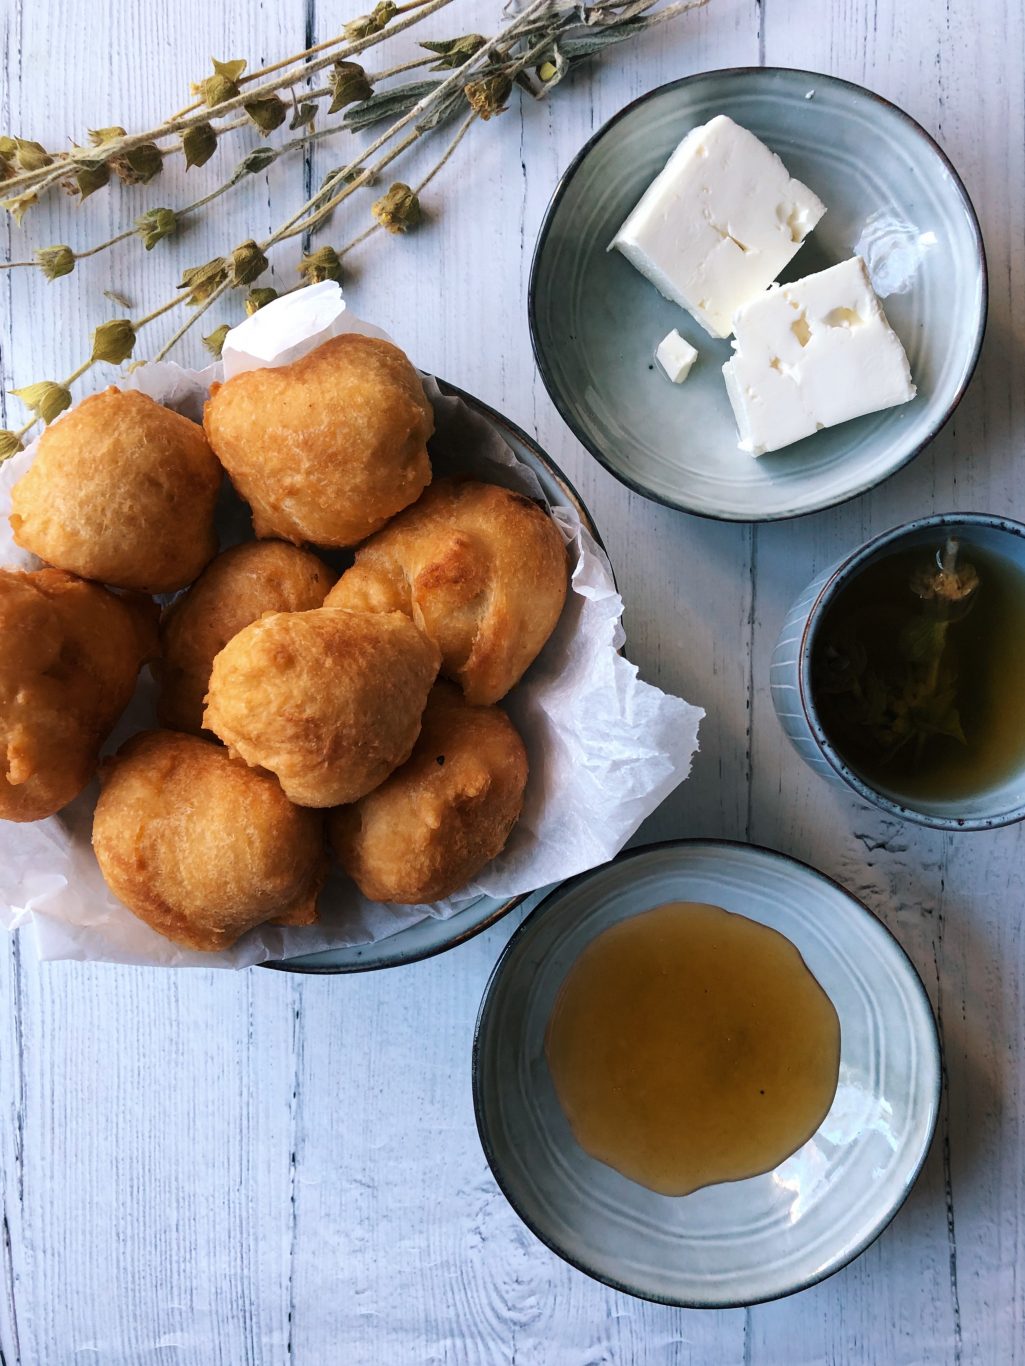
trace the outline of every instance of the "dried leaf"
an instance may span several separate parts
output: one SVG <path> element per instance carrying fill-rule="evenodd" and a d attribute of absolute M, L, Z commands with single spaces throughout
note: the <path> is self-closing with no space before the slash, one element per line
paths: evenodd
<path fill-rule="evenodd" d="M 200 123 L 187 129 L 182 136 L 182 143 L 187 169 L 193 166 L 203 166 L 217 150 L 217 136 L 212 126 L 208 123 Z"/>
<path fill-rule="evenodd" d="M 92 146 L 99 147 L 127 136 L 126 128 L 119 126 L 112 126 L 88 131 L 89 140 Z"/>
<path fill-rule="evenodd" d="M 232 177 L 233 181 L 239 180 L 247 174 L 257 174 L 263 171 L 276 160 L 279 154 L 279 150 L 269 146 L 261 146 L 253 149 L 239 162 Z"/>
<path fill-rule="evenodd" d="M 0 464 L 24 449 L 23 443 L 15 432 L 5 429 L 0 429 Z"/>
<path fill-rule="evenodd" d="M 406 184 L 397 182 L 390 187 L 386 194 L 373 203 L 372 212 L 377 221 L 390 233 L 396 234 L 403 233 L 418 225 L 421 220 L 421 209 L 417 194 Z"/>
<path fill-rule="evenodd" d="M 38 202 L 38 197 L 33 191 L 27 191 L 19 195 L 0 202 L 0 207 L 2 207 L 14 217 L 16 223 L 20 224 L 27 210 Z"/>
<path fill-rule="evenodd" d="M 338 190 L 341 186 L 355 183 L 363 174 L 366 168 L 361 166 L 356 166 L 349 169 L 337 168 L 327 173 L 322 180 L 321 189 Z M 376 183 L 377 176 L 371 175 L 362 184 L 370 186 Z"/>
<path fill-rule="evenodd" d="M 421 48 L 439 55 L 439 60 L 432 66 L 432 70 L 453 69 L 465 64 L 485 43 L 485 38 L 479 34 L 467 34 L 454 39 L 439 41 L 427 41 L 420 43 Z"/>
<path fill-rule="evenodd" d="M 178 229 L 178 219 L 176 214 L 171 208 L 159 207 L 148 211 L 135 220 L 135 232 L 141 239 L 146 249 L 151 250 L 158 242 L 171 235 Z"/>
<path fill-rule="evenodd" d="M 237 286 L 248 284 L 260 276 L 268 267 L 269 263 L 266 256 L 255 240 L 250 239 L 237 246 L 232 252 L 230 258 L 230 276 L 232 285 Z"/>
<path fill-rule="evenodd" d="M 91 359 L 117 365 L 121 364 L 131 356 L 134 349 L 136 338 L 136 330 L 131 320 L 124 318 L 117 318 L 101 324 L 93 331 L 93 343 Z"/>
<path fill-rule="evenodd" d="M 239 95 L 238 80 L 247 65 L 244 60 L 221 62 L 216 59 L 211 59 L 215 74 L 191 85 L 192 92 L 200 97 L 208 107 L 214 107 Z"/>
<path fill-rule="evenodd" d="M 91 195 L 108 184 L 110 177 L 110 166 L 105 162 L 86 162 L 78 163 L 75 173 L 75 180 L 81 200 L 85 200 Z"/>
<path fill-rule="evenodd" d="M 196 305 L 203 303 L 228 280 L 228 266 L 224 258 L 218 257 L 200 266 L 186 269 L 183 273 L 179 288 L 187 290 L 189 304 Z"/>
<path fill-rule="evenodd" d="M 289 125 L 289 131 L 295 131 L 304 127 L 312 127 L 313 123 L 318 112 L 317 105 L 309 102 L 303 102 L 294 107 L 293 115 Z"/>
<path fill-rule="evenodd" d="M 203 337 L 203 345 L 216 360 L 221 358 L 224 341 L 230 329 L 229 324 L 223 323 L 209 334 Z"/>
<path fill-rule="evenodd" d="M 407 113 L 425 96 L 437 88 L 442 83 L 438 80 L 428 80 L 409 83 L 384 90 L 364 100 L 348 109 L 343 120 L 345 126 L 355 131 L 365 128 L 384 119 L 391 119 Z"/>
<path fill-rule="evenodd" d="M 265 136 L 276 129 L 285 121 L 288 112 L 286 104 L 274 93 L 246 103 L 242 106 L 248 116 Z"/>
<path fill-rule="evenodd" d="M 50 381 L 44 381 L 10 391 L 15 395 L 39 418 L 48 424 L 71 404 L 72 398 L 70 391 L 65 385 Z"/>
<path fill-rule="evenodd" d="M 120 307 L 127 309 L 133 307 L 130 299 L 120 292 L 115 290 L 103 290 L 104 297 Z"/>
<path fill-rule="evenodd" d="M 334 64 L 328 76 L 328 87 L 331 94 L 331 102 L 328 109 L 329 114 L 334 113 L 348 105 L 370 99 L 373 94 L 373 88 L 363 67 L 358 62 L 340 61 Z"/>
<path fill-rule="evenodd" d="M 129 184 L 147 183 L 161 172 L 163 161 L 163 153 L 154 142 L 146 142 L 112 159 L 110 164 L 115 172 L 124 183 Z"/>
<path fill-rule="evenodd" d="M 17 149 L 17 139 L 6 135 L 0 136 L 0 156 L 6 160 L 12 160 L 15 156 Z"/>
<path fill-rule="evenodd" d="M 275 300 L 278 296 L 277 290 L 270 287 L 262 287 L 250 291 L 244 302 L 244 306 L 247 316 L 251 316 L 262 308 Z"/>
<path fill-rule="evenodd" d="M 13 158 L 20 170 L 28 172 L 40 170 L 53 163 L 53 158 L 39 142 L 20 138 L 14 138 Z"/>
<path fill-rule="evenodd" d="M 297 271 L 308 284 L 329 280 L 343 283 L 343 270 L 341 260 L 334 248 L 325 246 L 310 254 L 303 256 Z"/>

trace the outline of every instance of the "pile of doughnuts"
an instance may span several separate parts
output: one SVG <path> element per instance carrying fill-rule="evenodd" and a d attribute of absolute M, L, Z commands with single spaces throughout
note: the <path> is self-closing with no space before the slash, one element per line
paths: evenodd
<path fill-rule="evenodd" d="M 0 820 L 32 821 L 55 814 L 100 774 L 92 843 L 103 877 L 123 904 L 162 935 L 192 949 L 221 950 L 261 923 L 313 923 L 331 852 L 366 897 L 384 903 L 427 904 L 455 894 L 503 849 L 520 814 L 528 774 L 524 745 L 499 703 L 533 663 L 559 620 L 568 587 L 568 554 L 551 516 L 530 499 L 494 484 L 431 477 L 432 409 L 416 371 L 403 353 L 386 341 L 349 333 L 330 340 L 290 365 L 242 373 L 212 389 L 201 427 L 138 392 L 111 389 L 85 400 L 45 431 L 32 464 L 13 489 L 10 520 L 15 541 L 51 566 L 34 572 L 0 569 Z M 138 734 L 101 763 L 100 750 L 133 695 L 140 668 L 148 662 L 158 683 L 158 728 Z M 251 511 L 254 538 L 219 553 L 214 509 L 225 474 Z M 318 552 L 354 551 L 339 578 Z M 176 594 L 161 612 L 152 595 Z"/>

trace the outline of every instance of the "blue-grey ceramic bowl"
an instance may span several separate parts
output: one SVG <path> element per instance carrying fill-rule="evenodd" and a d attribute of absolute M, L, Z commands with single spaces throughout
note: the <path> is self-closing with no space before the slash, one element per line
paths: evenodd
<path fill-rule="evenodd" d="M 978 357 L 985 325 L 987 294 L 985 257 L 978 222 L 966 190 L 944 152 L 911 117 L 872 92 L 833 77 L 787 69 L 744 68 L 698 74 L 658 88 L 625 108 L 600 130 L 577 156 L 558 185 L 539 234 L 529 288 L 530 327 L 537 364 L 556 407 L 582 443 L 618 479 L 644 495 L 688 512 L 729 520 L 758 521 L 790 517 L 837 504 L 877 484 L 909 461 L 944 425 L 966 389 Z M 758 460 L 741 451 L 720 368 L 731 354 L 730 342 L 711 339 L 686 312 L 667 300 L 618 253 L 605 250 L 616 231 L 685 133 L 719 113 L 727 114 L 767 143 L 827 205 L 827 213 L 780 278 L 796 279 L 847 258 L 856 248 L 865 256 L 889 317 L 909 356 L 919 395 L 908 404 L 829 429 Z M 653 362 L 656 344 L 675 326 L 698 350 L 699 357 L 685 383 L 672 385 Z"/>
<path fill-rule="evenodd" d="M 843 758 L 831 743 L 820 720 L 812 686 L 812 662 L 819 627 L 838 592 L 856 576 L 882 556 L 898 550 L 938 546 L 951 534 L 970 548 L 973 544 L 1011 562 L 1025 577 L 1025 525 L 995 515 L 953 512 L 919 519 L 887 531 L 834 563 L 814 580 L 793 604 L 780 630 L 770 666 L 770 685 L 774 708 L 788 738 L 808 765 L 828 780 L 845 786 L 894 817 L 949 831 L 979 831 L 1014 823 L 1025 818 L 1025 765 L 999 783 L 966 798 L 919 801 L 912 806 L 896 792 L 883 790 L 866 782 Z"/>
<path fill-rule="evenodd" d="M 923 984 L 895 938 L 864 906 L 835 882 L 789 857 L 753 846 L 707 841 L 683 841 L 637 849 L 560 886 L 516 929 L 492 975 L 478 1017 L 473 1060 L 474 1102 L 481 1142 L 498 1184 L 527 1226 L 554 1251 L 588 1275 L 633 1295 L 673 1305 L 716 1309 L 768 1300 L 808 1287 L 846 1264 L 872 1242 L 901 1206 L 923 1163 L 935 1128 L 940 1092 L 940 1053 L 935 1024 Z M 832 1107 L 815 1135 L 772 1173 L 709 1187 L 680 1198 L 655 1194 L 587 1155 L 576 1143 L 555 1094 L 544 1054 L 544 1034 L 560 986 L 586 944 L 614 923 L 672 899 L 718 904 L 770 926 L 793 941 L 838 1011 L 841 1029 L 840 1081 Z"/>
<path fill-rule="evenodd" d="M 348 973 L 400 966 L 441 953 L 475 936 L 529 898 L 521 896 L 503 900 L 483 896 L 447 919 L 427 918 L 375 943 L 341 947 L 260 965 L 272 969 L 315 974 Z M 574 506 L 584 527 L 604 550 L 600 534 L 579 495 L 555 462 L 524 432 L 492 408 L 456 386 L 438 379 L 441 392 L 461 399 L 496 430 L 518 458 L 534 472 L 551 504 Z"/>

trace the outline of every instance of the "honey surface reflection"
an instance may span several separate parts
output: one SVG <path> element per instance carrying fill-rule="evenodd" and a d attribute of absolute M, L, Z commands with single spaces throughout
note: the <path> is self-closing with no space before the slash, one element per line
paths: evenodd
<path fill-rule="evenodd" d="M 556 1092 L 576 1138 L 586 1152 L 637 1182 L 665 1195 L 684 1195 L 711 1183 L 745 1178 L 773 1169 L 813 1135 L 830 1108 L 839 1078 L 840 1026 L 834 1007 L 790 941 L 772 929 L 718 907 L 694 903 L 669 903 L 615 924 L 590 943 L 571 968 L 561 988 L 546 1032 L 546 1053 Z"/>

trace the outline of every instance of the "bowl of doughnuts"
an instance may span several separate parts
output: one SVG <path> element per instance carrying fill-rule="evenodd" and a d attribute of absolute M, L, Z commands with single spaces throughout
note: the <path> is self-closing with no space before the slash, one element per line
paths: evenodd
<path fill-rule="evenodd" d="M 243 324 L 221 375 L 147 366 L 141 387 L 113 387 L 83 400 L 48 428 L 5 485 L 16 564 L 0 570 L 0 851 L 0 902 L 75 942 L 78 955 L 142 962 L 259 962 L 306 971 L 348 971 L 408 962 L 461 942 L 550 881 L 555 863 L 545 812 L 575 799 L 558 777 L 559 701 L 579 664 L 592 585 L 573 585 L 611 571 L 590 518 L 563 475 L 528 438 L 471 397 L 420 374 L 400 349 L 370 327 L 312 328 L 294 345 L 295 303 L 273 363 L 237 362 L 239 348 L 268 334 Z"/>

